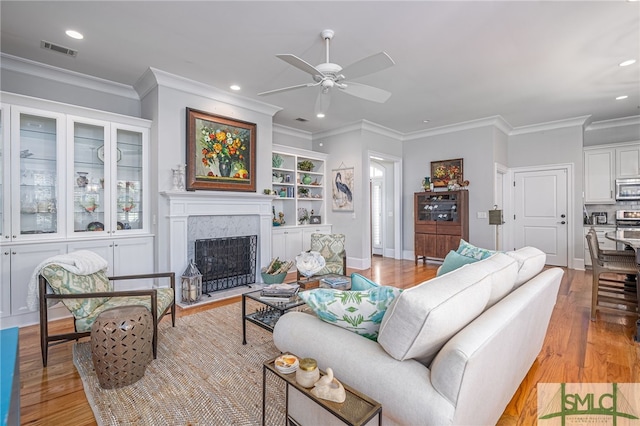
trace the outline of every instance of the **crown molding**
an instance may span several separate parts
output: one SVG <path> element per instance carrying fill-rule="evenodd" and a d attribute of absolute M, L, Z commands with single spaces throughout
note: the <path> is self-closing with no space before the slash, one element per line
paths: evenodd
<path fill-rule="evenodd" d="M 513 129 L 509 135 L 512 136 L 543 131 L 547 131 L 570 127 L 579 126 L 584 127 L 591 117 L 590 115 L 586 115 L 577 117 L 549 122 L 532 125 L 518 127 Z"/>
<path fill-rule="evenodd" d="M 585 130 L 588 131 L 605 129 L 625 126 L 634 125 L 640 125 L 640 115 L 636 116 L 632 116 L 600 121 L 594 122 L 587 126 Z"/>
<path fill-rule="evenodd" d="M 306 131 L 289 127 L 274 123 L 273 126 L 273 133 L 278 134 L 290 136 L 306 140 L 311 141 L 313 140 L 313 136 L 311 132 Z"/>
<path fill-rule="evenodd" d="M 402 141 L 403 134 L 394 130 L 366 120 L 361 120 L 356 122 L 350 123 L 341 127 L 312 134 L 314 139 L 320 139 L 339 135 L 355 131 L 367 131 Z"/>
<path fill-rule="evenodd" d="M 141 99 L 155 87 L 166 87 L 199 96 L 202 96 L 232 105 L 272 116 L 282 108 L 269 104 L 226 92 L 200 82 L 176 75 L 154 68 L 150 67 L 140 78 L 134 86 Z"/>
<path fill-rule="evenodd" d="M 504 118 L 498 115 L 490 117 L 473 120 L 435 128 L 431 129 L 408 133 L 404 135 L 403 141 L 411 140 L 455 132 L 490 126 L 496 127 L 508 135 L 512 132 L 512 127 Z"/>
<path fill-rule="evenodd" d="M 0 53 L 0 68 L 40 78 L 89 89 L 135 100 L 139 100 L 138 94 L 134 88 L 130 86 L 73 71 L 67 70 L 4 53 Z"/>

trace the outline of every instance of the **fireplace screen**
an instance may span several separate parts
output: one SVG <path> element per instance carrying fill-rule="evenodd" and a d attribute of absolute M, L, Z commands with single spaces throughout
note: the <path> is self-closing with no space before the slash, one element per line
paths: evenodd
<path fill-rule="evenodd" d="M 251 284 L 256 282 L 255 271 L 256 265 L 257 235 L 245 236 L 195 240 L 195 262 L 202 275 L 202 290 L 203 294 Z"/>

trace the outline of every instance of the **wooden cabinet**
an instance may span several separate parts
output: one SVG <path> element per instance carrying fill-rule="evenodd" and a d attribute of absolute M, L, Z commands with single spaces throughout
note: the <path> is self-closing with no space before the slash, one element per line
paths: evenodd
<path fill-rule="evenodd" d="M 414 194 L 414 244 L 415 264 L 421 257 L 425 263 L 427 258 L 434 259 L 444 259 L 448 252 L 458 248 L 461 238 L 468 241 L 468 190 L 436 192 L 420 192 Z"/>
<path fill-rule="evenodd" d="M 585 148 L 584 153 L 584 204 L 615 204 L 615 180 L 621 178 L 640 178 L 640 143 L 633 142 L 629 143 Z"/>
<path fill-rule="evenodd" d="M 277 257 L 282 260 L 291 261 L 303 250 L 303 239 L 302 230 L 291 227 L 286 227 L 282 228 L 274 228 L 272 232 L 272 255 L 275 259 Z"/>

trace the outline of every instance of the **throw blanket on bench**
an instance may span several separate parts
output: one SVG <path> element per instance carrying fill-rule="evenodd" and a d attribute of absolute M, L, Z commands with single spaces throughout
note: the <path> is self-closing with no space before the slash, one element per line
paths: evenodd
<path fill-rule="evenodd" d="M 56 264 L 69 271 L 77 275 L 89 275 L 108 268 L 108 262 L 103 258 L 95 253 L 87 250 L 80 250 L 72 253 L 64 254 L 51 257 L 40 263 L 34 270 L 28 285 L 27 306 L 32 311 L 38 310 L 38 299 L 37 278 L 43 268 L 51 264 Z M 49 300 L 50 306 L 57 304 L 58 300 Z"/>

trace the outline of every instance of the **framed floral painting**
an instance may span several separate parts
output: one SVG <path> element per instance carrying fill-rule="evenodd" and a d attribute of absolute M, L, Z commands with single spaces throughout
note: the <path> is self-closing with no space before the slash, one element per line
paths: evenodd
<path fill-rule="evenodd" d="M 431 180 L 435 187 L 447 187 L 450 181 L 460 184 L 463 180 L 463 158 L 458 159 L 435 161 L 431 162 Z"/>
<path fill-rule="evenodd" d="M 192 109 L 187 107 L 186 146 L 186 189 L 191 191 L 196 190 L 222 190 L 256 192 L 256 124 L 237 120 Z"/>

